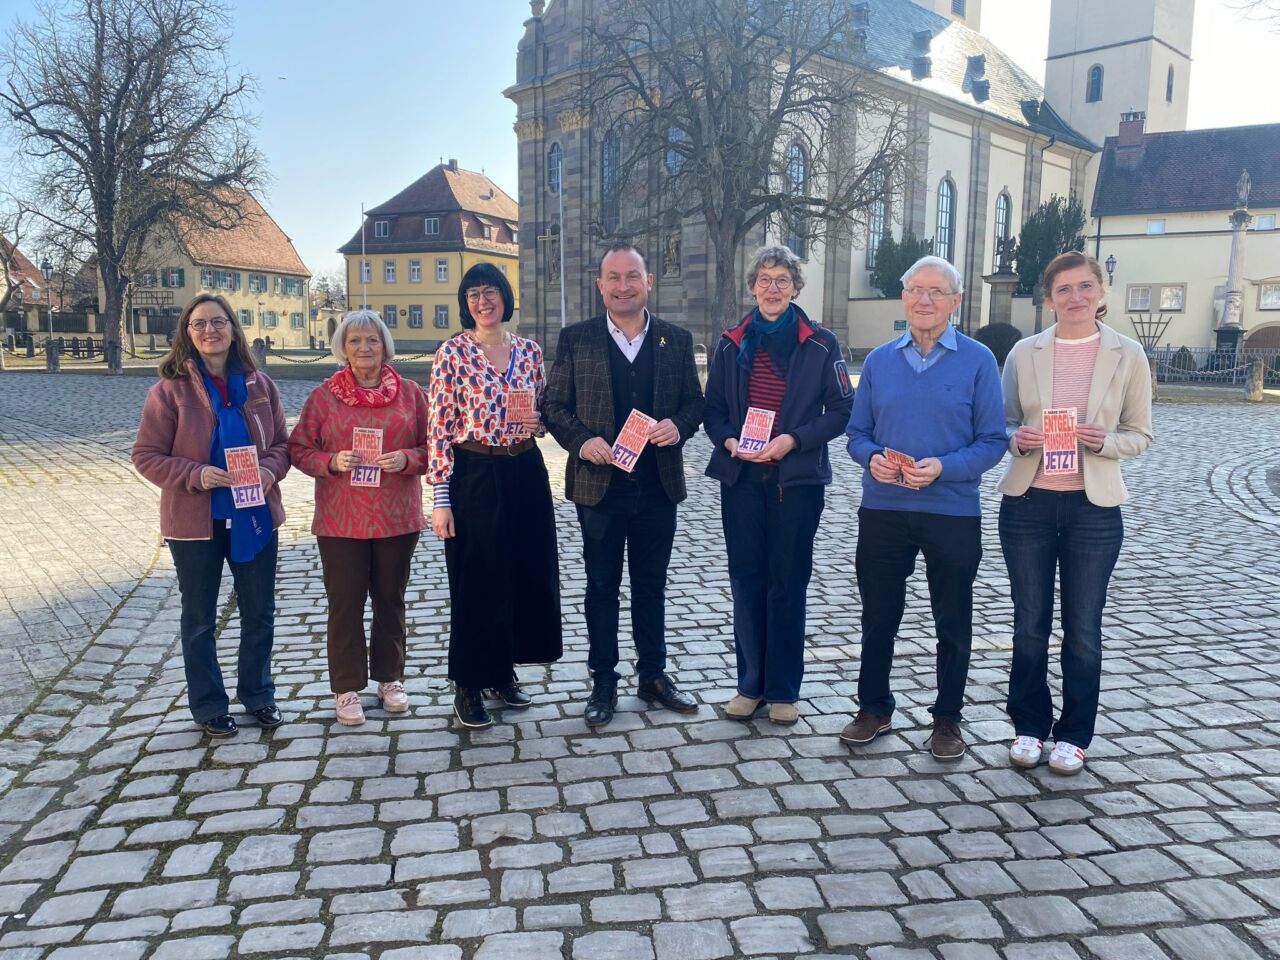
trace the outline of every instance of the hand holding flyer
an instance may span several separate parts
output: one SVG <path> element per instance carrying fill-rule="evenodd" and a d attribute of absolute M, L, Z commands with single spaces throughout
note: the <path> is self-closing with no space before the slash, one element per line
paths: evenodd
<path fill-rule="evenodd" d="M 746 413 L 738 446 L 739 452 L 752 453 L 758 453 L 768 444 L 776 415 L 774 411 L 749 406 Z"/>
<path fill-rule="evenodd" d="M 526 439 L 529 435 L 529 431 L 521 421 L 535 412 L 535 399 L 534 390 L 529 388 L 517 388 L 508 390 L 506 394 L 505 421 L 503 436 L 518 439 Z"/>
<path fill-rule="evenodd" d="M 637 410 L 633 409 L 627 419 L 612 448 L 613 464 L 628 473 L 632 472 L 648 439 L 649 432 L 656 420 Z"/>
<path fill-rule="evenodd" d="M 379 428 L 354 427 L 353 431 L 352 450 L 359 455 L 361 463 L 351 470 L 350 486 L 380 488 L 382 469 L 375 464 L 382 454 L 383 430 Z"/>
<path fill-rule="evenodd" d="M 1048 475 L 1074 475 L 1079 471 L 1077 439 L 1075 431 L 1077 424 L 1077 408 L 1058 408 L 1043 410 L 1042 430 L 1044 435 L 1043 456 L 1043 474 Z"/>
<path fill-rule="evenodd" d="M 896 485 L 914 489 L 905 479 L 902 475 L 901 468 L 906 467 L 915 468 L 916 462 L 914 458 L 904 453 L 888 448 L 884 448 L 883 455 L 888 462 L 899 469 L 897 479 L 893 481 Z"/>
<path fill-rule="evenodd" d="M 228 473 L 232 476 L 231 493 L 234 507 L 238 509 L 264 505 L 265 499 L 260 473 L 256 447 L 252 445 L 226 448 L 225 453 Z"/>

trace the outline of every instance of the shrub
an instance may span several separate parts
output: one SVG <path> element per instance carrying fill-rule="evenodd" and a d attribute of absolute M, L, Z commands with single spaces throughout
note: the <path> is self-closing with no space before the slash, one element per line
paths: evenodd
<path fill-rule="evenodd" d="M 1022 337 L 1021 333 L 1013 324 L 1001 323 L 984 325 L 974 333 L 974 338 L 989 348 L 995 356 L 998 364 L 1002 368 L 1008 354 L 1013 347 Z"/>

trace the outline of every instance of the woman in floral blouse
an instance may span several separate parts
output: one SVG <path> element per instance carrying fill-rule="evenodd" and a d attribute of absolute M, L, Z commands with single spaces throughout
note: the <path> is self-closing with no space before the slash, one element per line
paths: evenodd
<path fill-rule="evenodd" d="M 513 315 L 514 296 L 505 275 L 491 263 L 478 263 L 464 274 L 458 294 L 462 332 L 440 346 L 433 361 L 428 400 L 431 419 L 428 477 L 434 488 L 433 532 L 444 540 L 451 601 L 449 676 L 456 688 L 455 712 L 462 726 L 487 728 L 493 721 L 484 704 L 486 690 L 513 708 L 526 708 L 532 700 L 520 687 L 513 667 L 519 663 L 549 663 L 560 659 L 562 647 L 555 523 L 547 471 L 533 438 L 544 433 L 539 413 L 545 386 L 542 351 L 535 342 L 507 333 L 503 326 Z"/>
<path fill-rule="evenodd" d="M 344 725 L 360 725 L 365 718 L 359 694 L 373 677 L 383 709 L 395 713 L 406 711 L 410 702 L 403 684 L 406 640 L 405 596 L 413 554 L 425 521 L 422 508 L 421 475 L 426 471 L 428 418 L 424 392 L 415 381 L 401 378 L 388 362 L 394 358 L 394 341 L 379 315 L 368 309 L 348 313 L 332 337 L 332 350 L 343 366 L 310 393 L 288 443 L 292 463 L 315 480 L 315 507 L 312 531 L 317 537 L 328 601 L 328 664 L 337 720 Z M 366 599 L 372 599 L 372 623 L 367 648 L 363 622 Z"/>

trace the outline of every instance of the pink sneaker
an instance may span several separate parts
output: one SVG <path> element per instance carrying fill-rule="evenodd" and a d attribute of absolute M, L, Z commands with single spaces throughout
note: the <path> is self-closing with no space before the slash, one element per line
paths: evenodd
<path fill-rule="evenodd" d="M 335 700 L 335 707 L 336 717 L 339 723 L 345 726 L 356 726 L 365 723 L 365 717 L 359 696 L 355 691 L 336 695 Z"/>
<path fill-rule="evenodd" d="M 384 709 L 389 712 L 397 713 L 406 711 L 409 704 L 408 697 L 402 682 L 397 680 L 384 683 L 380 682 L 377 689 L 378 695 L 382 701 Z"/>

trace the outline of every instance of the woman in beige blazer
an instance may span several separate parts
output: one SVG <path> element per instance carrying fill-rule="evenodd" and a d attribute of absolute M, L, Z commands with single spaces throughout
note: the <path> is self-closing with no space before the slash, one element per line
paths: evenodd
<path fill-rule="evenodd" d="M 1110 577 L 1123 541 L 1123 524 L 1119 505 L 1127 499 L 1119 462 L 1140 455 L 1152 441 L 1150 371 L 1142 347 L 1100 322 L 1105 316 L 1103 273 L 1096 259 L 1071 251 L 1055 258 L 1046 269 L 1042 283 L 1044 298 L 1058 321 L 1045 332 L 1018 342 L 1006 359 L 1002 378 L 1011 460 L 998 488 L 1003 494 L 998 527 L 1014 605 L 1014 650 L 1007 710 L 1017 734 L 1009 752 L 1012 764 L 1030 768 L 1041 762 L 1045 739 L 1054 738 L 1049 768 L 1063 774 L 1079 773 L 1093 735 L 1098 705 L 1102 649 L 1101 620 Z M 1056 724 L 1048 676 L 1048 649 L 1053 620 L 1055 571 L 1061 584 L 1063 703 Z M 1046 456 L 1045 411 L 1071 411 L 1049 418 L 1066 424 L 1068 444 L 1052 443 Z"/>

